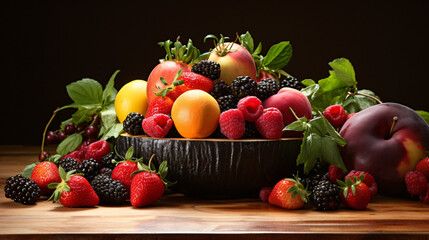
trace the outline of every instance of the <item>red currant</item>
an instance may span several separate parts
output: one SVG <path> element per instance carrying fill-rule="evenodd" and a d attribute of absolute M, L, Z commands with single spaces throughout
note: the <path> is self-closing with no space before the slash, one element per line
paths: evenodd
<path fill-rule="evenodd" d="M 89 139 L 92 138 L 96 138 L 98 134 L 98 130 L 95 126 L 89 125 L 91 126 L 86 127 L 84 135 Z"/>
<path fill-rule="evenodd" d="M 67 124 L 66 125 L 64 130 L 65 132 L 65 134 L 70 135 L 74 133 L 75 133 L 76 129 L 75 124 L 73 123 L 69 123 Z"/>

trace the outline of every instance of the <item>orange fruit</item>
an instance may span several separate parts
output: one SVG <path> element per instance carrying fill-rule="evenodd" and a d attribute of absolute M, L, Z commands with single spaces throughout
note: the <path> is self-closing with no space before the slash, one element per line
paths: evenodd
<path fill-rule="evenodd" d="M 220 113 L 220 109 L 216 100 L 207 92 L 200 90 L 189 90 L 178 97 L 172 107 L 171 115 L 175 126 L 180 135 L 186 138 L 205 138 L 211 135 L 217 129 Z"/>
<path fill-rule="evenodd" d="M 147 99 L 146 90 L 147 83 L 143 80 L 133 80 L 122 87 L 117 94 L 115 101 L 115 110 L 119 121 L 122 123 L 125 119 L 129 113 L 134 112 L 141 113 L 139 114 L 145 115 L 148 107 L 148 103 Z"/>

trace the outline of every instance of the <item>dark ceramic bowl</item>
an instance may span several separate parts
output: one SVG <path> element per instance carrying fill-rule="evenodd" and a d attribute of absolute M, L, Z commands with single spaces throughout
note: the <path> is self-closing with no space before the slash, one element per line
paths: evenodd
<path fill-rule="evenodd" d="M 117 138 L 117 152 L 124 156 L 129 147 L 133 146 L 135 157 L 143 157 L 146 165 L 152 154 L 156 154 L 154 161 L 157 165 L 165 159 L 168 163 L 168 180 L 177 182 L 173 189 L 186 195 L 203 198 L 221 199 L 226 198 L 257 197 L 260 189 L 266 186 L 273 186 L 278 180 L 296 173 L 296 159 L 300 150 L 301 138 L 287 138 L 274 140 L 260 139 L 237 140 L 217 139 L 153 138 L 145 136 L 132 136 L 124 134 Z"/>

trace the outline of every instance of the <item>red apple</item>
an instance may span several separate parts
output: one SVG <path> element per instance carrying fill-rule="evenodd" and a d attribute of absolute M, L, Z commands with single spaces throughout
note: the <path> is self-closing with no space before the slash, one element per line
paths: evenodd
<path fill-rule="evenodd" d="M 256 70 L 255 63 L 251 54 L 245 48 L 238 44 L 234 43 L 227 42 L 216 47 L 209 56 L 208 60 L 220 63 L 221 72 L 220 79 L 224 81 L 230 85 L 234 79 L 239 76 L 248 76 L 255 80 L 256 80 Z"/>
<path fill-rule="evenodd" d="M 148 78 L 146 91 L 147 95 L 148 105 L 156 96 L 154 92 L 158 91 L 157 86 L 162 89 L 166 86 L 160 81 L 161 77 L 165 78 L 168 84 L 168 85 L 172 84 L 175 76 L 180 69 L 181 68 L 183 72 L 190 72 L 192 69 L 192 67 L 185 63 L 168 60 L 163 62 L 159 64 L 153 69 Z"/>
<path fill-rule="evenodd" d="M 300 118 L 305 116 L 308 120 L 312 118 L 312 110 L 310 102 L 304 94 L 297 90 L 292 88 L 282 88 L 277 94 L 273 95 L 266 99 L 263 103 L 264 108 L 274 107 L 278 109 L 282 112 L 284 121 L 284 126 L 286 126 L 293 122 L 297 120 L 293 114 L 289 109 L 292 108 L 296 115 Z M 288 137 L 297 137 L 302 136 L 302 133 L 293 131 L 285 131 L 283 136 Z"/>
<path fill-rule="evenodd" d="M 370 173 L 375 179 L 378 185 L 380 193 L 393 196 L 402 195 L 406 194 L 404 179 L 406 172 L 414 169 L 418 161 L 426 156 L 426 153 L 429 149 L 429 127 L 422 117 L 413 110 L 403 105 L 395 103 L 383 103 L 368 108 L 357 113 L 344 124 L 339 134 L 347 141 L 347 145 L 341 149 L 342 157 L 348 169 L 353 169 Z"/>

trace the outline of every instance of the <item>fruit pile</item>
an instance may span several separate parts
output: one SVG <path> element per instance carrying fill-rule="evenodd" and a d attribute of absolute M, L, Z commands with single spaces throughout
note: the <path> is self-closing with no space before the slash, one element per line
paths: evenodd
<path fill-rule="evenodd" d="M 6 197 L 24 204 L 33 204 L 42 196 L 48 196 L 68 207 L 123 204 L 130 200 L 132 206 L 141 207 L 154 203 L 162 196 L 166 187 L 174 184 L 166 180 L 168 167 L 165 161 L 158 166 L 158 172 L 152 161 L 154 156 L 144 164 L 142 159 L 134 159 L 132 146 L 123 157 L 114 152 L 115 139 L 124 132 L 130 135 L 146 135 L 153 138 L 178 138 L 279 139 L 283 137 L 300 137 L 302 142 L 296 162 L 299 167 L 299 177 L 281 179 L 276 185 L 262 188 L 260 192 L 260 200 L 288 209 L 313 208 L 323 211 L 338 209 L 343 204 L 353 209 L 365 209 L 373 195 L 379 193 L 394 196 L 402 196 L 408 193 L 424 202 L 429 202 L 429 162 L 427 155 L 429 148 L 429 113 L 411 109 L 398 103 L 384 103 L 370 90 L 358 89 L 354 68 L 346 58 L 340 58 L 330 62 L 329 77 L 316 81 L 309 79 L 299 81 L 283 70 L 292 56 L 292 48 L 289 42 L 283 41 L 270 47 L 266 55 L 262 55 L 262 43 L 256 44 L 249 32 L 238 36 L 239 43 L 226 41 L 226 37 L 209 34 L 204 40 L 212 39 L 215 45 L 209 52 L 201 53 L 190 40 L 184 45 L 177 39 L 174 43 L 169 40 L 158 44 L 166 50 L 166 55 L 151 72 L 147 81 L 135 80 L 125 84 L 118 92 L 114 87 L 114 80 L 118 71 L 113 74 L 104 88 L 97 81 L 86 78 L 67 85 L 67 92 L 73 103 L 55 110 L 44 131 L 39 162 L 27 166 L 22 173 L 8 179 L 5 189 Z M 48 131 L 49 125 L 58 111 L 74 107 L 76 112 L 62 123 L 58 130 Z M 51 155 L 44 151 L 45 141 L 49 144 L 58 144 L 55 154 Z"/>

